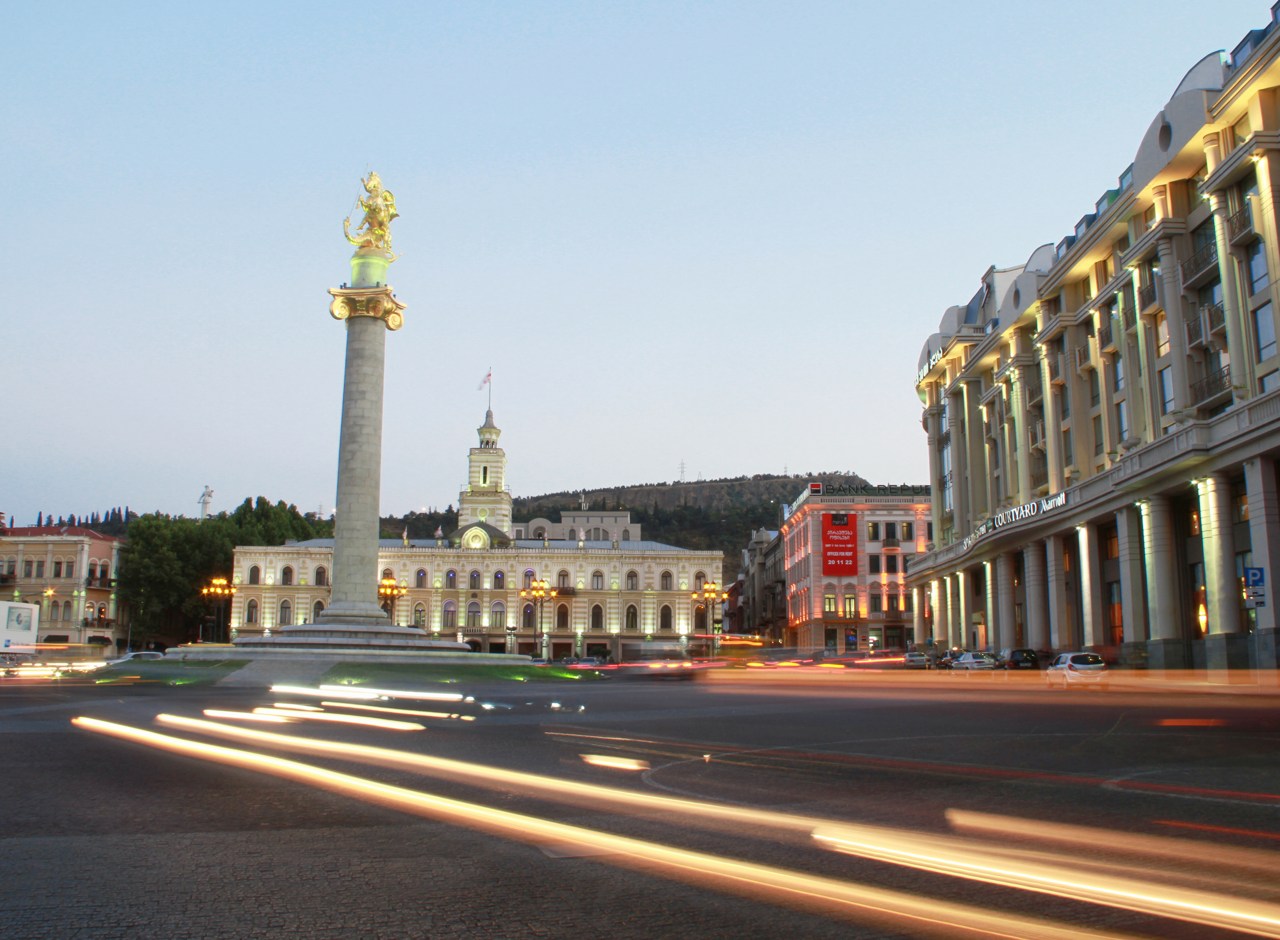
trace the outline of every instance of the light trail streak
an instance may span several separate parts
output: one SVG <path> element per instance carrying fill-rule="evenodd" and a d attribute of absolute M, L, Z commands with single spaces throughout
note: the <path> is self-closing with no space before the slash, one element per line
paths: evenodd
<path fill-rule="evenodd" d="M 650 765 L 647 761 L 608 755 L 583 754 L 578 756 L 587 764 L 613 769 L 641 771 L 648 770 Z"/>
<path fill-rule="evenodd" d="M 232 710 L 212 709 L 207 709 L 202 712 L 208 717 L 260 722 L 265 723 L 288 724 L 293 722 L 293 717 L 282 714 L 277 715 L 257 714 Z"/>
<path fill-rule="evenodd" d="M 361 687 L 360 691 L 371 693 L 376 697 L 427 701 L 456 702 L 471 700 L 458 693 L 448 693 L 408 690 L 396 690 Z M 341 693 L 351 690 L 350 686 L 323 684 L 318 687 L 320 691 L 341 698 Z"/>
<path fill-rule="evenodd" d="M 372 690 L 354 689 L 347 687 L 341 687 L 336 690 L 332 689 L 327 690 L 311 688 L 302 686 L 280 685 L 274 685 L 269 688 L 272 693 L 278 693 L 317 697 L 330 696 L 328 697 L 356 700 L 376 700 L 382 696 Z"/>
<path fill-rule="evenodd" d="M 398 708 L 394 707 L 331 701 L 321 701 L 322 706 L 391 714 L 397 714 L 420 717 L 467 721 L 474 721 L 476 717 L 455 713 Z"/>
<path fill-rule="evenodd" d="M 867 917 L 930 933 L 1030 940 L 1059 940 L 1108 936 L 1094 931 L 878 888 L 870 888 L 808 873 L 792 871 L 601 832 L 429 794 L 279 758 L 171 736 L 87 717 L 77 717 L 71 722 L 79 728 L 190 757 L 253 770 L 415 814 L 480 829 L 522 841 L 562 843 L 609 855 L 606 861 L 633 865 L 668 878 L 686 877 L 756 899 L 763 895 L 777 901 L 811 907 L 818 904 L 824 912 Z"/>
<path fill-rule="evenodd" d="M 1123 909 L 1223 929 L 1235 930 L 1266 937 L 1280 937 L 1280 905 L 1183 887 L 1176 889 L 1110 873 L 1101 875 L 1082 870 L 1078 863 L 1065 858 L 1059 862 L 1036 862 L 1023 855 L 1015 860 L 976 841 L 942 837 L 907 835 L 865 827 L 846 827 L 831 825 L 815 831 L 813 837 L 835 851 L 933 873 Z"/>
<path fill-rule="evenodd" d="M 1280 841 L 1280 834 L 1253 830 L 1171 820 L 1154 820 L 1155 824 L 1173 827 L 1232 835 L 1236 835 L 1254 838 Z M 1274 866 L 1280 869 L 1280 861 Z M 1201 843 L 1195 843 L 1198 847 Z"/>
<path fill-rule="evenodd" d="M 423 725 L 413 722 L 359 715 L 346 715 L 264 707 L 253 708 L 253 714 L 262 715 L 285 714 L 292 720 L 302 722 L 315 722 L 353 725 L 398 731 L 420 731 L 425 730 Z"/>

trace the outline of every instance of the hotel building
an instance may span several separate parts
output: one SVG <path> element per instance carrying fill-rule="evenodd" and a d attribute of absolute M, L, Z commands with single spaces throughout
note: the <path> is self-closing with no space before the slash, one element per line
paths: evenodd
<path fill-rule="evenodd" d="M 1098 649 L 1113 659 L 1157 667 L 1277 668 L 1275 562 L 1280 562 L 1280 358 L 1276 316 L 1280 253 L 1276 198 L 1280 191 L 1280 32 L 1273 7 L 1272 22 L 1244 37 L 1230 54 L 1212 53 L 1193 66 L 1143 134 L 1134 159 L 1061 242 L 1036 248 L 1023 266 L 988 270 L 969 303 L 948 309 L 922 351 L 916 380 L 930 455 L 934 543 L 911 563 L 908 577 L 917 632 L 942 644 L 981 648 Z"/>

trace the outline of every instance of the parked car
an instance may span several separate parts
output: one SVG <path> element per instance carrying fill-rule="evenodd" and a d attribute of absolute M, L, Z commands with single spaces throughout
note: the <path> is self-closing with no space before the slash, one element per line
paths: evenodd
<path fill-rule="evenodd" d="M 966 671 L 993 670 L 997 668 L 997 659 L 993 653 L 977 651 L 975 652 L 965 652 L 951 662 L 951 670 L 956 671 Z"/>
<path fill-rule="evenodd" d="M 936 668 L 941 669 L 950 669 L 955 661 L 967 651 L 957 647 L 942 652 L 936 660 Z"/>
<path fill-rule="evenodd" d="M 910 651 L 904 654 L 903 661 L 904 668 L 913 669 L 927 669 L 929 666 L 929 660 L 925 653 L 921 651 Z"/>
<path fill-rule="evenodd" d="M 1107 665 L 1099 653 L 1079 651 L 1058 654 L 1048 668 L 1045 674 L 1046 681 L 1050 688 L 1056 687 L 1064 689 L 1072 687 L 1083 686 L 1105 687 L 1108 677 Z"/>
<path fill-rule="evenodd" d="M 1027 648 L 1020 648 L 1016 649 L 1003 649 L 998 656 L 998 667 L 1007 670 L 1023 669 L 1036 670 L 1040 668 L 1040 662 L 1039 657 L 1035 650 Z"/>

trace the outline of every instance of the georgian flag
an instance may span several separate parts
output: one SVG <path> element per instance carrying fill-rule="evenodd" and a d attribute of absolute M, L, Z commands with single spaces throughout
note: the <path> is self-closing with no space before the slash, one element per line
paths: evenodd
<path fill-rule="evenodd" d="M 486 374 L 479 385 L 477 390 L 482 390 L 486 385 L 491 383 L 492 377 L 492 368 Z"/>

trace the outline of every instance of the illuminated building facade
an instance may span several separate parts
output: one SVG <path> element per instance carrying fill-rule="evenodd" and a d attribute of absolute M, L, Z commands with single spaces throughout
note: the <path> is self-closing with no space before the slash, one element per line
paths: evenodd
<path fill-rule="evenodd" d="M 1274 21 L 1248 34 L 1230 55 L 1215 53 L 1194 64 L 1143 136 L 1134 159 L 1062 242 L 1037 248 L 1022 267 L 988 270 L 970 303 L 948 309 L 921 354 L 917 379 L 930 455 L 935 543 L 909 570 L 916 625 L 944 644 L 978 648 L 1101 649 L 1109 658 L 1160 667 L 1276 668 L 1274 579 L 1280 548 L 1277 460 L 1280 455 L 1280 360 L 1276 315 L 1280 244 L 1275 202 L 1280 183 L 1280 32 Z"/>
<path fill-rule="evenodd" d="M 649 642 L 679 640 L 705 631 L 705 611 L 691 600 L 692 591 L 720 578 L 723 557 L 721 552 L 687 550 L 643 539 L 640 525 L 625 511 L 566 510 L 558 520 L 513 521 L 511 496 L 506 486 L 507 461 L 491 411 L 478 431 L 480 445 L 470 449 L 468 480 L 458 499 L 458 530 L 438 538 L 380 540 L 377 569 L 369 572 L 371 583 L 391 578 L 402 593 L 383 602 L 395 625 L 420 627 L 433 637 L 460 640 L 483 652 L 513 652 L 554 658 L 598 655 L 620 658 Z M 232 602 L 231 626 L 239 637 L 267 633 L 281 626 L 312 622 L 328 603 L 334 541 L 319 539 L 276 546 L 237 546 L 232 571 L 237 592 Z M 532 596 L 535 580 L 549 582 L 542 598 Z"/>
<path fill-rule="evenodd" d="M 0 594 L 6 600 L 40 605 L 39 642 L 97 643 L 113 649 L 124 644 L 126 637 L 117 603 L 114 578 L 124 540 L 76 526 L 38 526 L 0 529 Z"/>
<path fill-rule="evenodd" d="M 785 586 L 786 623 L 781 644 L 804 651 L 838 651 L 904 649 L 916 640 L 913 600 L 905 579 L 909 562 L 925 549 L 930 533 L 930 495 L 928 486 L 880 486 L 814 483 L 786 508 L 778 535 Z"/>

